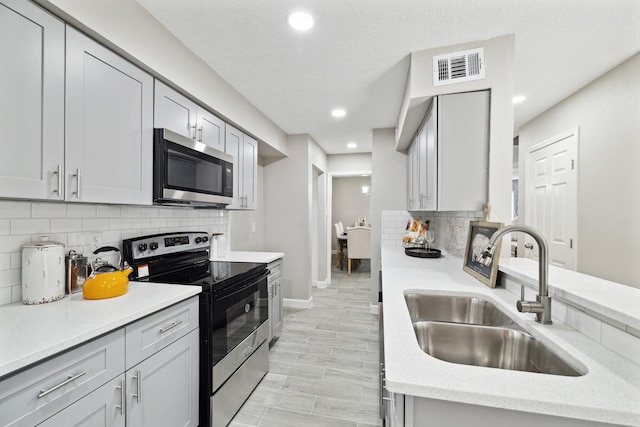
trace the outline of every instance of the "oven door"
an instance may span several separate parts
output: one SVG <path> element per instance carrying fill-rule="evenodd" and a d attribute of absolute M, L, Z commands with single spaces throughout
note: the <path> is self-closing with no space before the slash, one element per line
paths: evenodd
<path fill-rule="evenodd" d="M 158 204 L 219 206 L 232 203 L 233 197 L 233 157 L 193 140 L 165 129 L 155 129 L 154 134 L 154 203 Z"/>
<path fill-rule="evenodd" d="M 203 297 L 210 299 L 212 309 L 207 320 L 209 335 L 207 342 L 203 344 L 207 346 L 209 368 L 212 372 L 211 394 L 216 391 L 229 377 L 268 337 L 268 298 L 266 273 L 255 278 L 208 293 L 202 293 Z"/>

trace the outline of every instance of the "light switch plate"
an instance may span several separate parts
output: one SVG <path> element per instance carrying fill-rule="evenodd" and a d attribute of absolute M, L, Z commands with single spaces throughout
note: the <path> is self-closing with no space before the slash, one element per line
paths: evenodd
<path fill-rule="evenodd" d="M 102 233 L 91 233 L 90 236 L 90 248 L 91 252 L 93 252 L 97 249 L 103 246 L 103 244 Z"/>

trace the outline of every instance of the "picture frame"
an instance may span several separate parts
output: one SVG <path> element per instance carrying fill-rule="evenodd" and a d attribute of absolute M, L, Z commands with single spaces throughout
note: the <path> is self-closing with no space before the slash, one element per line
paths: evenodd
<path fill-rule="evenodd" d="M 489 266 L 485 266 L 476 261 L 476 257 L 486 246 L 491 236 L 504 225 L 502 223 L 481 221 L 471 221 L 469 225 L 463 268 L 463 270 L 490 288 L 495 288 L 498 270 L 498 262 L 500 254 L 501 244 L 501 238 L 497 245 L 493 257 L 493 261 Z"/>

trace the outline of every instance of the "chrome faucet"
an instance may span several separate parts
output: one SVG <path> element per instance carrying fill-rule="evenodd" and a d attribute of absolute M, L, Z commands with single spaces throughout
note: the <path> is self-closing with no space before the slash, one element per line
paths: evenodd
<path fill-rule="evenodd" d="M 483 252 L 477 257 L 476 261 L 486 266 L 492 263 L 496 245 L 500 238 L 510 232 L 523 232 L 530 235 L 538 243 L 539 257 L 539 275 L 538 279 L 539 285 L 538 295 L 536 297 L 536 301 L 525 301 L 523 297 L 517 301 L 516 306 L 519 312 L 536 314 L 536 321 L 543 324 L 552 324 L 551 311 L 551 298 L 548 294 L 548 249 L 546 241 L 541 233 L 532 227 L 525 225 L 509 225 L 498 230 L 493 234 Z"/>

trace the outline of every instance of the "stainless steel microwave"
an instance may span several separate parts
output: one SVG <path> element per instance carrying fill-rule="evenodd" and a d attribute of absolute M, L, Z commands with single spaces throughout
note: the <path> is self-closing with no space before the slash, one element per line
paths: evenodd
<path fill-rule="evenodd" d="M 233 199 L 233 157 L 199 142 L 176 133 L 167 129 L 154 129 L 153 196 L 154 204 L 164 205 L 222 207 L 231 203 Z"/>

